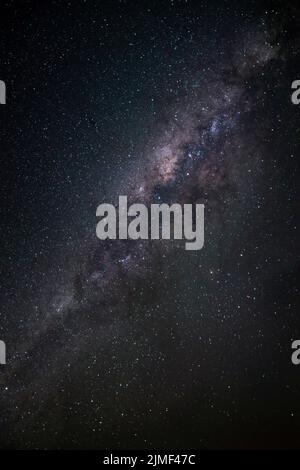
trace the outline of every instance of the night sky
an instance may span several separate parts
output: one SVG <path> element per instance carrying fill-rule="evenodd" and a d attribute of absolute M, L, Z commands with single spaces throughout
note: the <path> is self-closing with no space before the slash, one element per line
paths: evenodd
<path fill-rule="evenodd" d="M 0 447 L 5 448 L 120 448 L 124 449 L 213 448 L 283 448 L 300 446 L 300 368 L 291 363 L 291 342 L 300 338 L 298 231 L 300 107 L 291 103 L 291 83 L 300 77 L 300 10 L 296 2 L 226 1 L 41 1 L 1 1 L 0 38 L 0 79 L 7 83 L 7 105 L 0 105 L 1 133 L 1 195 L 0 338 L 7 344 L 7 364 L 0 366 Z M 103 202 L 117 204 L 119 195 L 127 195 L 130 202 L 205 204 L 205 244 L 201 251 L 185 251 L 184 242 L 115 240 L 100 241 L 96 236 L 96 207 Z"/>

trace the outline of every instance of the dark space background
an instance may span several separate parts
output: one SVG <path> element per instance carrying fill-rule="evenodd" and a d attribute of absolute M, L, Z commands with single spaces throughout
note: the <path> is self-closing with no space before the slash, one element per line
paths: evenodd
<path fill-rule="evenodd" d="M 76 1 L 1 1 L 0 38 L 0 79 L 7 83 L 7 104 L 0 107 L 1 131 L 1 282 L 0 337 L 7 344 L 7 364 L 0 369 L 0 443 L 2 448 L 161 448 L 279 448 L 300 447 L 300 366 L 291 365 L 291 342 L 300 338 L 298 232 L 299 108 L 291 103 L 291 82 L 299 78 L 300 12 L 296 2 L 226 1 Z M 126 194 L 131 202 L 205 203 L 205 248 L 192 253 L 171 241 L 101 241 L 96 238 L 96 207 L 103 202 L 116 203 L 119 194 Z"/>

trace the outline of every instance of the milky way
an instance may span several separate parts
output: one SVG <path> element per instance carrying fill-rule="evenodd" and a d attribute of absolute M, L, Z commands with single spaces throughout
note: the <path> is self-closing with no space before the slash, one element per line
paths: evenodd
<path fill-rule="evenodd" d="M 286 31 L 289 24 L 281 9 L 267 10 L 233 4 L 229 10 L 225 1 L 217 15 L 207 6 L 181 6 L 180 1 L 173 11 L 171 3 L 163 14 L 142 8 L 143 19 L 133 16 L 133 27 L 118 24 L 128 14 L 122 2 L 115 12 L 103 12 L 99 6 L 80 20 L 83 42 L 74 54 L 69 46 L 71 71 L 83 66 L 87 92 L 79 91 L 72 111 L 72 99 L 48 98 L 45 89 L 45 116 L 36 121 L 41 134 L 34 152 L 29 143 L 35 139 L 34 110 L 29 113 L 31 140 L 26 140 L 24 127 L 20 133 L 27 143 L 24 162 L 22 144 L 16 148 L 18 158 L 15 169 L 25 186 L 23 192 L 27 207 L 40 207 L 41 221 L 37 232 L 41 234 L 42 244 L 26 231 L 27 224 L 35 227 L 34 216 L 21 211 L 29 255 L 23 255 L 25 268 L 4 302 L 4 332 L 7 336 L 9 363 L 1 374 L 2 443 L 4 447 L 72 448 L 271 447 L 292 445 L 300 422 L 299 377 L 289 362 L 290 339 L 298 333 L 294 277 L 297 270 L 295 220 L 295 169 L 290 162 L 297 151 L 295 111 L 289 101 L 289 85 L 296 77 L 291 74 L 299 43 Z M 186 252 L 182 241 L 154 240 L 101 240 L 96 239 L 96 206 L 102 202 L 116 203 L 118 195 L 127 195 L 129 203 L 205 203 L 205 247 L 199 252 Z M 116 81 L 120 87 L 120 97 L 104 97 L 96 118 L 87 106 L 97 104 L 98 82 L 113 94 L 108 83 L 115 70 L 111 64 L 115 53 L 121 65 Z M 68 52 L 59 59 L 62 47 L 54 43 L 54 58 L 46 71 L 40 68 L 36 83 L 43 83 L 43 74 L 67 74 Z M 45 203 L 43 184 L 37 191 L 37 203 L 33 202 L 38 164 L 33 164 L 35 151 L 47 158 L 52 180 L 46 178 Z M 103 49 L 111 51 L 100 75 L 91 63 Z M 67 19 L 66 45 L 74 40 L 77 9 Z M 125 43 L 126 59 L 130 64 L 125 86 L 122 81 L 122 46 L 116 42 L 118 37 Z M 53 165 L 54 153 L 50 136 L 52 119 L 57 120 L 54 135 L 63 135 L 63 143 L 53 140 L 59 163 Z M 53 25 L 47 23 L 40 41 L 43 46 L 53 34 Z M 283 442 L 274 419 L 289 429 Z M 84 134 L 83 144 L 70 144 L 73 137 Z M 122 111 L 124 95 L 133 118 Z M 110 36 L 107 28 L 120 28 L 120 36 Z M 19 272 L 15 258 L 6 264 Z M 20 22 L 20 40 L 28 29 Z M 51 201 L 57 198 L 57 221 Z M 125 140 L 128 156 L 121 156 Z M 73 88 L 66 78 L 63 89 Z M 101 152 L 108 154 L 108 161 L 98 156 Z M 73 122 L 78 109 L 83 115 Z M 112 110 L 104 108 L 111 101 Z M 97 36 L 93 24 L 100 28 Z"/>

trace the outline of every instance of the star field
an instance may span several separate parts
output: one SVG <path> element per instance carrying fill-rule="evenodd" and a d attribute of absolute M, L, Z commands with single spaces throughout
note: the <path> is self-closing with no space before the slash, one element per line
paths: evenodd
<path fill-rule="evenodd" d="M 5 2 L 1 30 L 1 76 L 8 88 L 7 104 L 2 107 L 1 222 L 2 230 L 0 338 L 7 343 L 8 362 L 0 371 L 0 443 L 3 448 L 254 448 L 299 447 L 300 409 L 300 372 L 291 362 L 291 340 L 300 338 L 297 250 L 299 111 L 290 101 L 290 84 L 299 77 L 299 9 L 291 3 L 170 1 L 166 2 L 51 2 L 44 4 Z M 116 203 L 119 195 L 127 195 L 130 203 L 205 203 L 205 247 L 197 252 L 186 252 L 183 241 L 151 240 L 102 240 L 96 238 L 96 207 L 103 202 Z"/>

